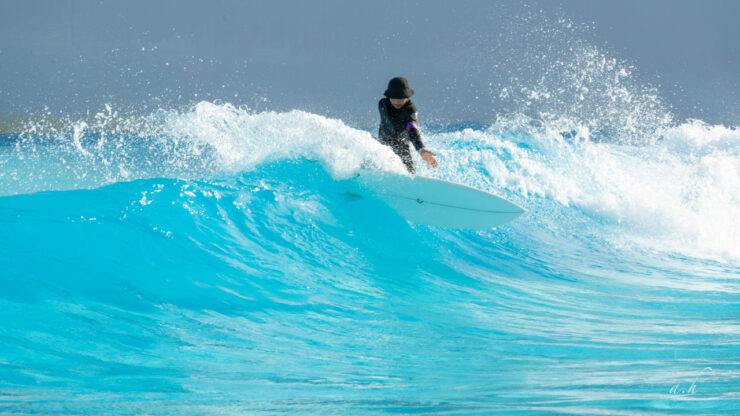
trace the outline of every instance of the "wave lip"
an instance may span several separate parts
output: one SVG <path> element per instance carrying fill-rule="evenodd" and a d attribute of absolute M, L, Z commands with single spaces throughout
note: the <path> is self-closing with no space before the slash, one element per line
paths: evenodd
<path fill-rule="evenodd" d="M 346 126 L 342 121 L 300 111 L 255 113 L 226 104 L 202 102 L 185 111 L 162 111 L 140 118 L 122 118 L 114 112 L 98 114 L 94 120 L 71 122 L 63 129 L 32 126 L 14 139 L 15 144 L 0 161 L 5 168 L 0 180 L 9 184 L 3 194 L 25 193 L 47 190 L 89 188 L 117 182 L 156 177 L 187 178 L 202 178 L 222 174 L 232 175 L 253 170 L 260 165 L 281 160 L 309 159 L 317 161 L 337 178 L 348 178 L 361 167 L 401 173 L 406 172 L 402 164 L 389 148 L 378 143 L 369 133 Z"/>

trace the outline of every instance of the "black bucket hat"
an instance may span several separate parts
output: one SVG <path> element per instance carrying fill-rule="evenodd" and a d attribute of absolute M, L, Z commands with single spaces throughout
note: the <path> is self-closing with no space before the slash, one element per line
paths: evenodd
<path fill-rule="evenodd" d="M 384 94 L 387 98 L 409 98 L 414 94 L 414 90 L 409 87 L 408 79 L 401 77 L 395 77 L 389 81 L 388 86 Z"/>

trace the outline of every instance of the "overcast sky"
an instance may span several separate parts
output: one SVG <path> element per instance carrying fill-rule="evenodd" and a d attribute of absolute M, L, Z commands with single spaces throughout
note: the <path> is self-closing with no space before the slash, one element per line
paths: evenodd
<path fill-rule="evenodd" d="M 540 78 L 536 51 L 548 51 L 548 59 L 568 59 L 567 48 L 577 41 L 595 46 L 607 56 L 634 66 L 631 82 L 654 88 L 679 119 L 700 118 L 713 123 L 740 124 L 740 1 L 647 0 L 593 1 L 401 1 L 395 0 L 357 1 L 89 1 L 82 0 L 0 1 L 0 114 L 10 115 L 43 110 L 73 115 L 100 111 L 106 103 L 123 110 L 149 111 L 182 106 L 194 101 L 218 99 L 257 109 L 286 110 L 297 108 L 345 120 L 350 124 L 366 125 L 377 121 L 376 104 L 389 78 L 399 75 L 407 76 L 416 92 L 414 99 L 428 121 L 494 120 L 497 114 L 516 110 L 516 103 L 502 99 L 501 88 L 534 85 Z"/>

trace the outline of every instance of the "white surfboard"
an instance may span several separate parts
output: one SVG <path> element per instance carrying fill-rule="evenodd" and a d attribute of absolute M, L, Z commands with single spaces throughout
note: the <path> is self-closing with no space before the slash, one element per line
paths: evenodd
<path fill-rule="evenodd" d="M 417 223 L 448 228 L 483 229 L 494 227 L 513 220 L 526 211 L 517 205 L 490 193 L 467 186 L 442 180 L 418 176 L 409 176 L 385 173 L 363 172 L 351 180 L 361 185 L 359 191 L 371 192 L 409 221 Z"/>

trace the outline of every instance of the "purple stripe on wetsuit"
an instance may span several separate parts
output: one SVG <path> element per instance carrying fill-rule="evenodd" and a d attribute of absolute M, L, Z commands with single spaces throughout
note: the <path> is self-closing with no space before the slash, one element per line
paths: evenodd
<path fill-rule="evenodd" d="M 419 129 L 414 121 L 412 121 L 407 124 L 406 129 L 407 132 L 411 130 L 412 129 Z"/>

